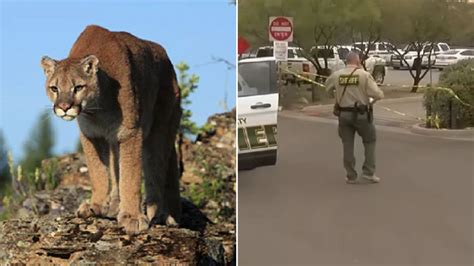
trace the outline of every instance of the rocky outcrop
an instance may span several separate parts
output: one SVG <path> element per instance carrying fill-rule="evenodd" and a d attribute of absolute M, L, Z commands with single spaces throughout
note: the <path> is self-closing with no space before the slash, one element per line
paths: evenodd
<path fill-rule="evenodd" d="M 90 197 L 90 187 L 87 167 L 82 154 L 73 154 L 59 157 L 44 161 L 37 179 L 44 180 L 54 180 L 55 189 L 47 189 L 48 185 L 37 185 L 38 189 L 31 192 L 18 204 L 9 220 L 0 222 L 0 265 L 9 264 L 51 264 L 60 265 L 97 263 L 102 264 L 132 263 L 162 265 L 231 265 L 235 264 L 235 139 L 235 111 L 210 117 L 205 131 L 198 135 L 194 143 L 187 140 L 183 146 L 185 172 L 181 181 L 182 192 L 183 222 L 179 228 L 170 228 L 158 225 L 154 225 L 147 231 L 133 237 L 127 236 L 114 219 L 91 218 L 87 219 L 76 218 L 74 212 L 82 201 Z M 207 186 L 210 184 L 218 184 L 209 192 Z"/>

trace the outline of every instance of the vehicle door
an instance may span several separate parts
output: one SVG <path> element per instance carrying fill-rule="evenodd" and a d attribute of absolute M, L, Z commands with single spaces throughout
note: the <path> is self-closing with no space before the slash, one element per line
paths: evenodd
<path fill-rule="evenodd" d="M 251 168 L 264 165 L 272 165 L 276 163 L 277 151 L 277 130 L 278 94 L 276 73 L 277 73 L 276 65 L 275 61 L 255 61 L 251 62 L 239 62 L 238 73 L 238 139 L 239 169 Z"/>

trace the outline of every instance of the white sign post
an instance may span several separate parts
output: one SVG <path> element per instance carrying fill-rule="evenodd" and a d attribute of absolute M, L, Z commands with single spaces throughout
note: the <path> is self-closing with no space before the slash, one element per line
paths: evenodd
<path fill-rule="evenodd" d="M 288 42 L 284 41 L 274 41 L 274 45 L 273 50 L 274 54 L 273 54 L 277 62 L 278 61 L 287 61 L 288 55 L 288 51 L 287 53 L 288 47 Z"/>

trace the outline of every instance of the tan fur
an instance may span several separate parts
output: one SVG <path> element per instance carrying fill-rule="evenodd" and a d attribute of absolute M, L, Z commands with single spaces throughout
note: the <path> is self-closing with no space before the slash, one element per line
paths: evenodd
<path fill-rule="evenodd" d="M 164 49 L 156 43 L 139 39 L 128 33 L 122 32 L 111 32 L 98 26 L 88 26 L 81 34 L 73 46 L 68 57 L 60 62 L 45 56 L 41 61 L 46 77 L 46 91 L 49 98 L 54 103 L 53 110 L 55 114 L 66 120 L 77 118 L 81 133 L 81 140 L 91 177 L 92 193 L 90 203 L 82 203 L 77 213 L 79 217 L 100 216 L 117 217 L 119 223 L 129 233 L 133 234 L 148 227 L 148 221 L 153 219 L 157 222 L 172 225 L 179 223 L 181 213 L 179 189 L 179 176 L 177 156 L 175 146 L 175 138 L 181 117 L 180 97 L 174 69 Z M 141 199 L 140 189 L 142 170 L 145 178 L 146 198 L 146 217 L 140 210 Z"/>

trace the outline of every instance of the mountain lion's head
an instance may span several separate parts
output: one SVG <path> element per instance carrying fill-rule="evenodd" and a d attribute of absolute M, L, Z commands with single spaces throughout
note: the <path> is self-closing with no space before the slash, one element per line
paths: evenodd
<path fill-rule="evenodd" d="M 50 58 L 46 56 L 42 58 L 41 62 L 46 78 L 46 91 L 49 98 L 53 103 L 53 112 L 58 116 L 66 121 L 70 121 L 77 117 L 86 107 L 87 101 L 94 98 L 98 94 L 97 75 L 99 59 L 93 54 L 81 59 L 71 59 L 69 58 L 59 61 Z"/>

